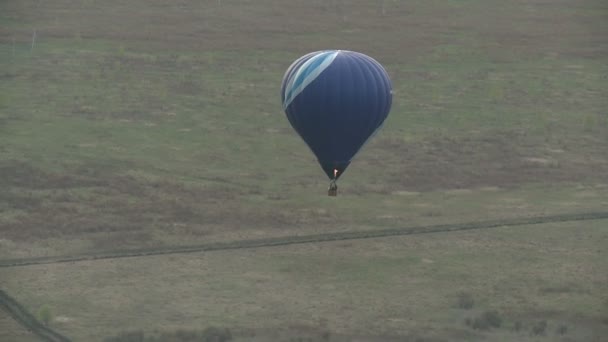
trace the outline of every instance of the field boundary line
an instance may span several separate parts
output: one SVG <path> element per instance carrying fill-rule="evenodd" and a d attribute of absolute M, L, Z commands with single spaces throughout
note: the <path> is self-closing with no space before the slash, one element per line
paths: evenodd
<path fill-rule="evenodd" d="M 71 342 L 71 340 L 46 326 L 41 323 L 18 302 L 4 291 L 0 289 L 0 308 L 6 312 L 17 322 L 27 330 L 31 332 L 46 342 Z"/>
<path fill-rule="evenodd" d="M 288 236 L 260 239 L 251 239 L 209 243 L 205 244 L 124 250 L 110 251 L 99 253 L 66 255 L 60 256 L 25 258 L 0 260 L 0 268 L 17 267 L 33 265 L 65 263 L 84 261 L 133 257 L 141 257 L 158 255 L 191 253 L 269 247 L 347 240 L 353 240 L 377 238 L 396 236 L 424 234 L 473 230 L 550 223 L 608 219 L 608 212 L 590 212 L 584 213 L 529 217 L 491 221 L 483 221 L 455 224 L 447 224 L 368 230 Z"/>

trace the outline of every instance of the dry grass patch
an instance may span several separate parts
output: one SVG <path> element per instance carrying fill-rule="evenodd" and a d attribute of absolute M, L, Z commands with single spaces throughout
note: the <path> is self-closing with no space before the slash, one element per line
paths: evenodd
<path fill-rule="evenodd" d="M 484 338 L 497 339 L 527 339 L 525 335 L 512 331 L 515 320 L 530 316 L 549 322 L 548 336 L 557 340 L 572 338 L 585 340 L 606 333 L 601 314 L 605 304 L 600 301 L 608 283 L 605 274 L 592 271 L 603 265 L 606 257 L 602 246 L 607 234 L 602 221 L 556 224 L 394 238 L 261 249 L 86 262 L 69 265 L 49 265 L 1 270 L 2 286 L 31 308 L 51 299 L 55 314 L 79 318 L 62 324 L 60 331 L 78 340 L 95 340 L 124 330 L 135 329 L 200 329 L 202 324 L 242 329 L 275 329 L 295 325 L 316 326 L 319 318 L 325 319 L 331 333 L 354 336 L 390 334 L 454 340 L 469 340 L 483 337 L 463 324 L 462 310 L 454 307 L 454 298 L 464 291 L 474 297 L 474 307 L 468 311 L 472 317 L 489 310 L 496 310 L 502 319 L 502 327 L 491 330 Z M 568 334 L 555 336 L 553 326 L 568 324 Z"/>
<path fill-rule="evenodd" d="M 38 337 L 27 330 L 20 325 L 10 316 L 7 313 L 0 309 L 0 341 L 25 342 L 39 342 L 40 340 Z"/>

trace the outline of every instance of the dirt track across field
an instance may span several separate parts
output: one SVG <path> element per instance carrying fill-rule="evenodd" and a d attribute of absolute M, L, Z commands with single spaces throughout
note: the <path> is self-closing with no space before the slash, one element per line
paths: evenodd
<path fill-rule="evenodd" d="M 531 217 L 507 220 L 473 222 L 469 223 L 397 228 L 348 232 L 331 233 L 273 238 L 233 241 L 187 246 L 177 246 L 152 249 L 138 249 L 99 253 L 36 258 L 10 259 L 0 261 L 0 267 L 13 267 L 45 264 L 66 263 L 90 260 L 111 259 L 131 257 L 141 257 L 155 255 L 191 253 L 238 249 L 269 247 L 344 240 L 366 239 L 392 236 L 435 233 L 482 229 L 561 222 L 583 221 L 588 220 L 608 219 L 608 212 L 592 212 L 586 213 Z"/>

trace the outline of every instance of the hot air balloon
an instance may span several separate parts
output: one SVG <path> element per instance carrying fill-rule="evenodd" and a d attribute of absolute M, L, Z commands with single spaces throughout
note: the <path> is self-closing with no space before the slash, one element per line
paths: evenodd
<path fill-rule="evenodd" d="M 389 114 L 392 102 L 391 82 L 384 68 L 374 59 L 364 54 L 352 51 L 338 50 L 326 50 L 309 53 L 299 58 L 288 68 L 282 80 L 281 97 L 283 108 L 290 123 L 317 158 L 321 167 L 330 179 L 329 196 L 337 195 L 337 180 L 344 172 L 360 149 L 381 126 Z"/>

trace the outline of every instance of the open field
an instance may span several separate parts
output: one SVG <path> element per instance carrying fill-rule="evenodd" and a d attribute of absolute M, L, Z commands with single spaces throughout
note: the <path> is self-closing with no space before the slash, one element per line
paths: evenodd
<path fill-rule="evenodd" d="M 0 289 L 0 309 L 5 317 L 10 317 L 11 319 L 8 329 L 2 335 L 8 340 L 13 341 L 19 339 L 25 339 L 30 340 L 35 336 L 37 341 L 52 342 L 70 342 L 69 338 L 66 337 L 49 328 L 49 324 L 52 316 L 47 306 L 42 306 L 37 313 L 32 313 L 16 300 L 4 291 Z M 14 329 L 17 324 L 21 326 L 17 329 Z"/>
<path fill-rule="evenodd" d="M 2 186 L 0 223 L 5 229 L 3 254 L 57 254 L 117 247 L 147 246 L 230 238 L 234 235 L 256 236 L 314 229 L 325 231 L 344 227 L 467 221 L 502 216 L 564 211 L 564 203 L 573 202 L 572 208 L 605 206 L 608 180 L 608 137 L 605 52 L 607 48 L 602 29 L 604 10 L 595 2 L 574 4 L 556 2 L 501 5 L 499 14 L 483 1 L 470 1 L 467 5 L 427 1 L 390 3 L 384 16 L 368 0 L 338 6 L 295 2 L 289 7 L 270 1 L 252 3 L 222 2 L 168 4 L 164 1 L 106 4 L 66 1 L 42 2 L 5 2 L 2 20 L 9 29 L 2 32 L 2 81 L 0 182 Z M 359 155 L 341 183 L 342 197 L 336 202 L 323 196 L 327 183 L 309 151 L 290 128 L 278 104 L 278 88 L 283 71 L 292 60 L 303 52 L 335 45 L 369 53 L 385 64 L 395 84 L 395 106 L 382 132 Z M 327 26 L 310 25 L 309 20 L 283 17 L 289 12 L 305 10 Z M 462 201 L 444 193 L 456 188 L 474 192 Z M 589 198 L 572 199 L 572 188 L 590 187 Z M 399 195 L 422 191 L 421 198 Z M 32 50 L 32 29 L 38 37 Z M 512 199 L 518 208 L 502 205 Z M 560 28 L 558 37 L 550 30 Z"/>
<path fill-rule="evenodd" d="M 2 310 L 0 310 L 0 341 L 8 341 L 31 342 L 39 342 L 39 340 L 34 334 L 30 333 L 24 328 L 19 325 L 12 317 Z"/>
<path fill-rule="evenodd" d="M 382 228 L 384 229 L 375 228 L 363 230 L 355 230 L 314 234 L 283 236 L 262 238 L 212 242 L 203 244 L 163 246 L 147 248 L 104 250 L 97 252 L 92 251 L 87 253 L 49 256 L 43 257 L 17 258 L 0 260 L 0 268 L 9 268 L 36 265 L 67 263 L 100 260 L 167 255 L 223 251 L 258 248 L 262 248 L 341 241 L 373 239 L 437 233 L 443 233 L 502 228 L 557 223 L 583 224 L 587 221 L 608 220 L 608 212 L 589 212 L 583 213 L 528 217 L 506 220 L 499 220 L 419 226 Z"/>
<path fill-rule="evenodd" d="M 129 329 L 200 329 L 210 326 L 230 327 L 234 332 L 255 330 L 260 335 L 267 329 L 283 330 L 292 327 L 319 329 L 325 324 L 333 334 L 418 336 L 430 340 L 479 340 L 600 341 L 608 332 L 606 321 L 608 310 L 608 276 L 605 271 L 608 237 L 605 221 L 503 228 L 484 231 L 459 232 L 285 247 L 100 261 L 1 269 L 0 276 L 7 280 L 3 285 L 13 296 L 32 309 L 47 304 L 55 316 L 63 318 L 50 326 L 78 341 L 91 341 Z M 488 310 L 497 310 L 503 322 L 500 328 L 481 331 L 468 328 L 463 321 Z M 531 334 L 532 326 L 543 319 L 549 323 L 545 337 Z M 475 302 L 469 311 L 458 307 L 460 293 L 470 294 Z M 561 325 L 567 325 L 567 333 L 561 336 L 556 330 Z M 513 331 L 519 320 L 521 331 Z"/>
<path fill-rule="evenodd" d="M 555 215 L 605 210 L 608 205 L 608 187 L 601 185 L 577 185 L 563 184 L 558 188 L 536 187 L 506 190 L 490 188 L 468 189 L 428 192 L 396 192 L 387 196 L 368 194 L 368 200 L 376 199 L 380 205 L 374 208 L 370 218 L 363 213 L 350 212 L 348 205 L 363 207 L 366 203 L 365 196 L 351 199 L 344 203 L 334 204 L 321 193 L 318 203 L 308 203 L 292 212 L 293 223 L 280 222 L 264 227 L 252 227 L 242 224 L 234 226 L 212 226 L 200 231 L 174 226 L 162 229 L 151 227 L 138 227 L 138 233 L 116 229 L 109 232 L 90 232 L 78 234 L 62 232 L 62 236 L 54 236 L 45 239 L 18 241 L 5 237 L 0 241 L 0 257 L 7 259 L 69 255 L 92 254 L 122 250 L 167 248 L 228 241 L 286 237 L 316 234 L 351 232 L 393 228 L 403 228 L 433 225 L 505 220 L 522 217 Z M 305 217 L 316 215 L 316 220 Z M 155 236 L 157 240 L 151 240 L 148 236 Z"/>
<path fill-rule="evenodd" d="M 178 246 L 235 240 L 454 223 L 607 210 L 608 203 L 608 5 L 596 0 L 441 1 L 437 0 L 388 1 L 348 0 L 165 1 L 24 0 L 0 2 L 0 259 L 94 253 L 120 249 Z M 606 278 L 607 222 L 593 221 L 484 232 L 467 232 L 259 250 L 0 269 L 0 285 L 34 312 L 45 303 L 74 321 L 54 322 L 57 329 L 78 341 L 94 341 L 129 328 L 202 328 L 213 325 L 268 331 L 297 324 L 317 329 L 322 318 L 335 336 L 396 335 L 442 339 L 549 340 L 593 340 L 594 334 L 606 334 Z M 281 110 L 278 91 L 283 73 L 292 60 L 307 52 L 327 48 L 359 50 L 384 64 L 394 83 L 394 107 L 382 131 L 359 154 L 341 181 L 339 198 L 325 197 L 327 182 L 311 154 L 290 127 Z M 488 334 L 463 325 L 466 316 L 496 308 L 506 325 Z M 544 337 L 510 331 L 518 316 L 525 324 L 546 318 L 551 331 Z M 476 306 L 467 312 L 450 308 L 460 290 L 473 294 Z M 551 335 L 561 322 L 569 326 L 567 335 Z"/>

